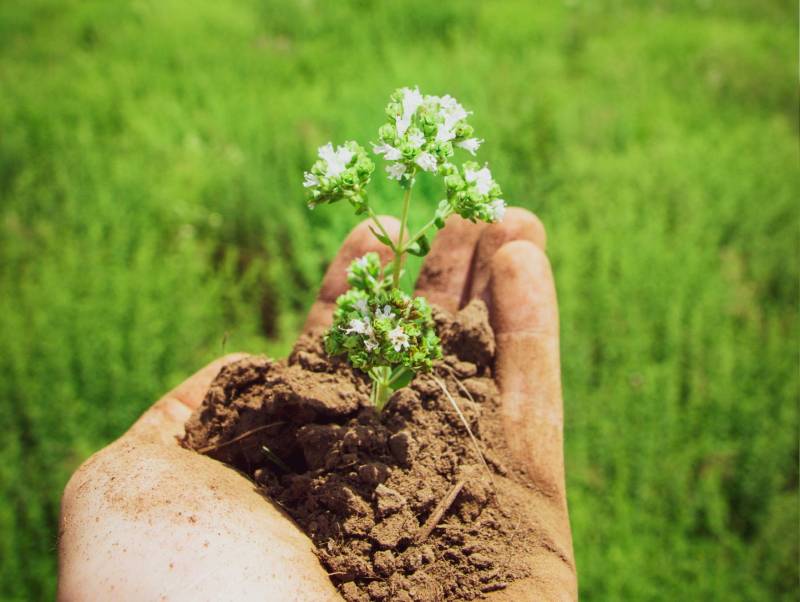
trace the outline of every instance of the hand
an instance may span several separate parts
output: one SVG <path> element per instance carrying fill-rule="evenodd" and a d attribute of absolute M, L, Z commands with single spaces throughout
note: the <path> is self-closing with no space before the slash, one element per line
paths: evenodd
<path fill-rule="evenodd" d="M 285 514 L 260 494 L 249 480 L 227 466 L 178 446 L 176 440 L 193 409 L 199 406 L 209 385 L 222 366 L 243 356 L 233 355 L 215 361 L 158 401 L 126 434 L 85 462 L 70 480 L 64 493 L 60 523 L 58 596 L 60 600 L 341 600 L 314 554 L 312 543 Z M 531 519 L 541 534 L 542 547 L 528 551 L 534 575 L 490 596 L 496 600 L 573 600 L 578 596 L 565 496 L 557 308 L 550 266 L 543 252 L 545 237 L 541 223 L 529 212 L 511 208 L 502 224 L 487 226 L 452 217 L 436 239 L 419 278 L 418 294 L 452 311 L 477 295 L 486 299 L 497 338 L 496 377 L 502 396 L 505 426 L 513 457 L 527 472 L 536 488 L 529 491 Z M 351 232 L 323 280 L 320 294 L 307 319 L 306 330 L 329 324 L 336 297 L 347 289 L 345 269 L 352 259 L 375 250 L 387 261 L 389 251 L 374 239 L 365 222 Z M 397 223 L 390 218 L 381 218 L 389 232 L 396 233 Z"/>

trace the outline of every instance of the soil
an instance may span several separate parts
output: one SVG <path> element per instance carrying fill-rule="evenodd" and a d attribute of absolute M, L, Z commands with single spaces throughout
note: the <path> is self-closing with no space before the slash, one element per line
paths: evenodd
<path fill-rule="evenodd" d="M 509 466 L 501 430 L 498 393 L 491 375 L 495 346 L 484 303 L 475 301 L 454 316 L 437 309 L 434 314 L 446 357 L 432 374 L 417 376 L 410 386 L 396 392 L 380 417 L 369 404 L 370 385 L 367 377 L 341 359 L 328 357 L 323 349 L 321 332 L 302 337 L 286 362 L 253 356 L 223 368 L 188 425 L 183 445 L 228 463 L 251 477 L 273 501 L 280 505 L 313 540 L 319 559 L 347 601 L 386 600 L 401 601 L 472 600 L 508 586 L 513 581 L 530 574 L 522 553 L 536 539 L 525 518 L 524 496 L 512 494 L 525 480 Z M 486 461 L 484 466 L 464 426 L 436 379 L 446 387 L 466 418 Z"/>

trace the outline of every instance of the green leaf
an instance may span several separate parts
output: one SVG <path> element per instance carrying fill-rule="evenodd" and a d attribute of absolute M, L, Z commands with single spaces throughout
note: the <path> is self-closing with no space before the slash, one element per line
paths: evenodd
<path fill-rule="evenodd" d="M 408 385 L 414 377 L 414 372 L 404 367 L 398 367 L 393 373 L 389 385 L 394 390 L 398 390 Z"/>
<path fill-rule="evenodd" d="M 423 257 L 429 253 L 430 249 L 430 243 L 426 235 L 423 235 L 416 241 L 408 246 L 406 250 L 409 254 L 414 255 L 419 257 Z"/>
<path fill-rule="evenodd" d="M 369 229 L 378 240 L 393 249 L 393 244 L 391 240 L 386 236 L 382 234 L 370 225 Z"/>

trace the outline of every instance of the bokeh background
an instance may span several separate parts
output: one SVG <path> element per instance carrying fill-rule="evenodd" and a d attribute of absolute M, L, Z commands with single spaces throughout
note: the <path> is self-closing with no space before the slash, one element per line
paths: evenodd
<path fill-rule="evenodd" d="M 796 600 L 798 584 L 798 198 L 797 16 L 792 2 L 773 0 L 413 1 L 217 0 L 213 2 L 4 0 L 0 10 L 0 598 L 51 599 L 55 590 L 57 518 L 61 489 L 80 461 L 119 435 L 160 394 L 213 357 L 235 349 L 279 355 L 288 351 L 327 264 L 355 219 L 344 205 L 308 211 L 303 203 L 302 172 L 327 140 L 374 140 L 390 90 L 418 83 L 426 93 L 452 93 L 474 112 L 475 129 L 487 142 L 481 150 L 511 202 L 533 209 L 546 224 L 561 304 L 569 499 L 583 600 Z M 422 182 L 412 217 L 419 224 L 440 198 L 437 186 Z M 397 190 L 379 177 L 373 191 L 385 210 L 397 212 Z"/>

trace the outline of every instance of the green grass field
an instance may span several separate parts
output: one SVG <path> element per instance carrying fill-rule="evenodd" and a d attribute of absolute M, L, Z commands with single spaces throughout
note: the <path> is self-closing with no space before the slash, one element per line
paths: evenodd
<path fill-rule="evenodd" d="M 386 98 L 396 86 L 419 84 L 424 92 L 453 94 L 475 113 L 474 124 L 487 142 L 482 150 L 510 202 L 533 209 L 546 222 L 561 304 L 569 499 L 583 600 L 795 600 L 798 586 L 798 231 L 800 194 L 795 6 L 778 0 L 488 2 L 263 0 L 235 2 L 17 0 L 0 5 L 0 598 L 51 599 L 55 589 L 57 517 L 61 489 L 79 462 L 117 436 L 161 393 L 222 351 L 287 352 L 324 270 L 354 218 L 345 207 L 304 208 L 301 180 L 319 144 L 346 139 L 375 140 Z M 429 213 L 440 191 L 423 183 L 413 220 Z M 396 213 L 397 190 L 379 177 L 374 191 Z"/>

